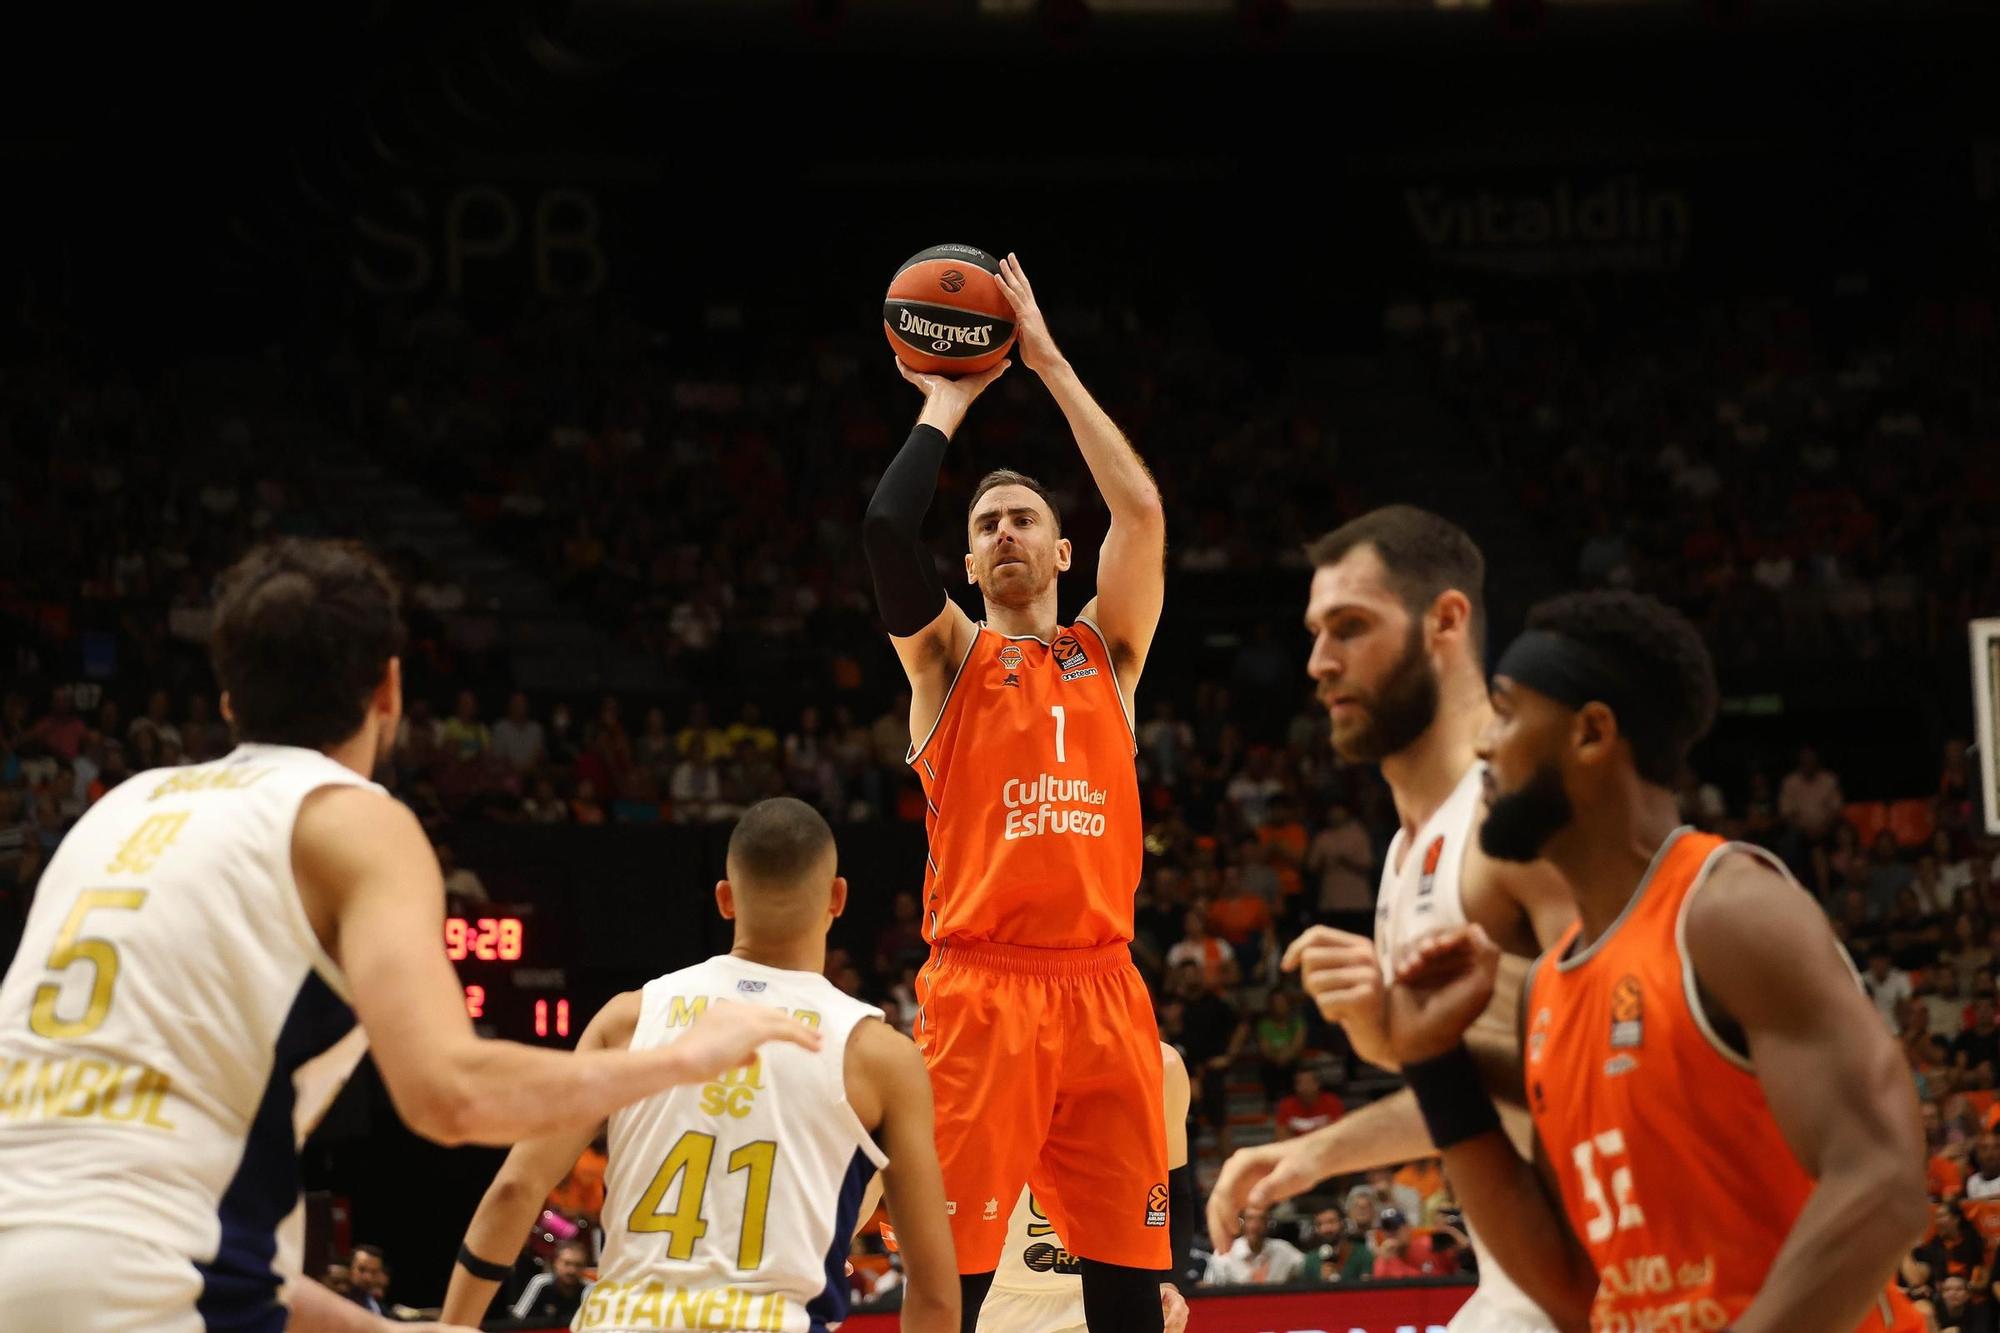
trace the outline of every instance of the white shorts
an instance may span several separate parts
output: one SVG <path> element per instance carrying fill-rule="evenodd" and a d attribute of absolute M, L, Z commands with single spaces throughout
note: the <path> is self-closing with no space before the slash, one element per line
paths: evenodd
<path fill-rule="evenodd" d="M 1509 1284 L 1502 1284 L 1502 1290 L 1492 1291 L 1484 1282 L 1447 1325 L 1450 1333 L 1554 1333 L 1554 1325 Z"/>
<path fill-rule="evenodd" d="M 1079 1281 L 1073 1294 L 1010 1291 L 997 1286 L 990 1289 L 981 1308 L 977 1333 L 1086 1333 L 1081 1285 Z"/>
<path fill-rule="evenodd" d="M 204 1322 L 195 1310 L 203 1285 L 200 1273 L 185 1256 L 168 1247 L 97 1229 L 26 1224 L 0 1228 L 0 1290 L 10 1310 L 32 1311 L 36 1333 L 202 1333 Z"/>

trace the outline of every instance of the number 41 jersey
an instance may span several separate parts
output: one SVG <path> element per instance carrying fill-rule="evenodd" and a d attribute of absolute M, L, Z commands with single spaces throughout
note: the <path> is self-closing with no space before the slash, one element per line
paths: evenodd
<path fill-rule="evenodd" d="M 646 984 L 631 1049 L 670 1045 L 718 998 L 780 1007 L 824 1035 L 818 1053 L 788 1044 L 766 1044 L 756 1061 L 708 1083 L 674 1088 L 617 1111 L 610 1119 L 600 1276 L 575 1319 L 575 1329 L 609 1333 L 720 1329 L 815 1333 L 846 1318 L 848 1297 L 845 1262 L 865 1184 L 888 1161 L 846 1100 L 845 1048 L 854 1028 L 882 1012 L 848 997 L 818 974 L 776 969 L 724 954 Z"/>

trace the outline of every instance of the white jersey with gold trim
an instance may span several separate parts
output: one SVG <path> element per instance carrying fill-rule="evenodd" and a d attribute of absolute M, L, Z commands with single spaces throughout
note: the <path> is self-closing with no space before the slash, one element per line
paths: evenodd
<path fill-rule="evenodd" d="M 361 1054 L 345 979 L 314 937 L 291 873 L 292 833 L 301 802 L 322 787 L 374 785 L 319 752 L 286 746 L 243 745 L 216 763 L 141 772 L 106 794 L 70 831 L 44 872 L 17 955 L 0 985 L 0 1272 L 12 1239 L 42 1227 L 140 1240 L 200 1274 L 193 1306 L 210 1325 L 252 1330 L 283 1329 L 282 1285 L 297 1276 L 302 1227 L 298 1154 L 301 1126 L 317 1117 Z M 90 1288 L 92 1258 L 76 1256 L 75 1283 Z"/>
<path fill-rule="evenodd" d="M 572 1327 L 591 1333 L 677 1333 L 705 1329 L 808 1333 L 839 1323 L 847 1314 L 846 1254 L 866 1183 L 888 1161 L 846 1100 L 845 1049 L 853 1029 L 882 1012 L 845 995 L 819 974 L 776 969 L 724 954 L 646 984 L 631 1048 L 667 1046 L 716 998 L 782 1007 L 822 1032 L 825 1042 L 818 1053 L 788 1044 L 767 1044 L 756 1061 L 713 1082 L 674 1088 L 612 1114 L 600 1274 Z"/>

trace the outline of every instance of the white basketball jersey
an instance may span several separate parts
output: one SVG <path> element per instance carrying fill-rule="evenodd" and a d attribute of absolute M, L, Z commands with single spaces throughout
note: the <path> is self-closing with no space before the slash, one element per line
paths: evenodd
<path fill-rule="evenodd" d="M 1073 1295 L 1081 1304 L 1080 1261 L 1066 1249 L 1055 1228 L 1034 1199 L 1031 1189 L 1023 1189 L 1010 1215 L 1005 1243 L 992 1285 L 994 1289 L 1057 1295 Z"/>
<path fill-rule="evenodd" d="M 301 1126 L 316 1119 L 360 1055 L 345 979 L 314 938 L 290 868 L 293 826 L 303 798 L 322 787 L 374 785 L 315 750 L 246 744 L 215 763 L 141 772 L 106 794 L 72 829 L 44 871 L 17 955 L 0 986 L 0 1229 L 46 1225 L 99 1229 L 169 1246 L 195 1264 L 204 1279 L 199 1311 L 215 1325 L 258 1330 L 284 1327 L 281 1285 L 297 1275 L 302 1229 L 298 1159 Z M 308 1107 L 296 1092 L 310 1083 Z"/>
<path fill-rule="evenodd" d="M 631 1048 L 668 1046 L 717 998 L 781 1007 L 822 1032 L 825 1044 L 817 1054 L 789 1044 L 767 1044 L 756 1062 L 708 1084 L 670 1089 L 611 1115 L 600 1277 L 572 1324 L 576 1330 L 660 1333 L 714 1329 L 817 1333 L 847 1317 L 845 1260 L 866 1183 L 888 1161 L 846 1101 L 845 1046 L 855 1026 L 882 1013 L 845 995 L 818 974 L 777 969 L 724 955 L 647 983 Z"/>
<path fill-rule="evenodd" d="M 1403 946 L 1431 931 L 1464 924 L 1467 919 L 1461 889 L 1462 864 L 1477 835 L 1482 799 L 1483 764 L 1474 763 L 1444 802 L 1411 838 L 1400 827 L 1390 845 L 1381 878 L 1375 916 L 1375 943 L 1386 981 L 1393 981 L 1394 960 Z M 1484 1333 L 1488 1330 L 1553 1329 L 1552 1323 L 1503 1271 L 1468 1225 L 1467 1231 L 1479 1264 L 1479 1291 L 1450 1324 L 1455 1333 Z"/>

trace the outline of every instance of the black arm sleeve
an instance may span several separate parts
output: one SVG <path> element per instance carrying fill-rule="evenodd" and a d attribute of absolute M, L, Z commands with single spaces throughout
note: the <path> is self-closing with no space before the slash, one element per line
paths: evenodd
<path fill-rule="evenodd" d="M 1169 1174 L 1169 1225 L 1173 1270 L 1165 1279 L 1185 1293 L 1197 1283 L 1192 1255 L 1194 1220 L 1198 1211 L 1194 1166 L 1191 1162 L 1171 1170 Z"/>
<path fill-rule="evenodd" d="M 931 554 L 921 539 L 922 520 L 932 501 L 948 440 L 944 434 L 933 427 L 919 423 L 885 471 L 865 513 L 863 537 L 881 616 L 890 634 L 900 638 L 916 634 L 931 623 L 945 606 L 946 595 Z"/>

